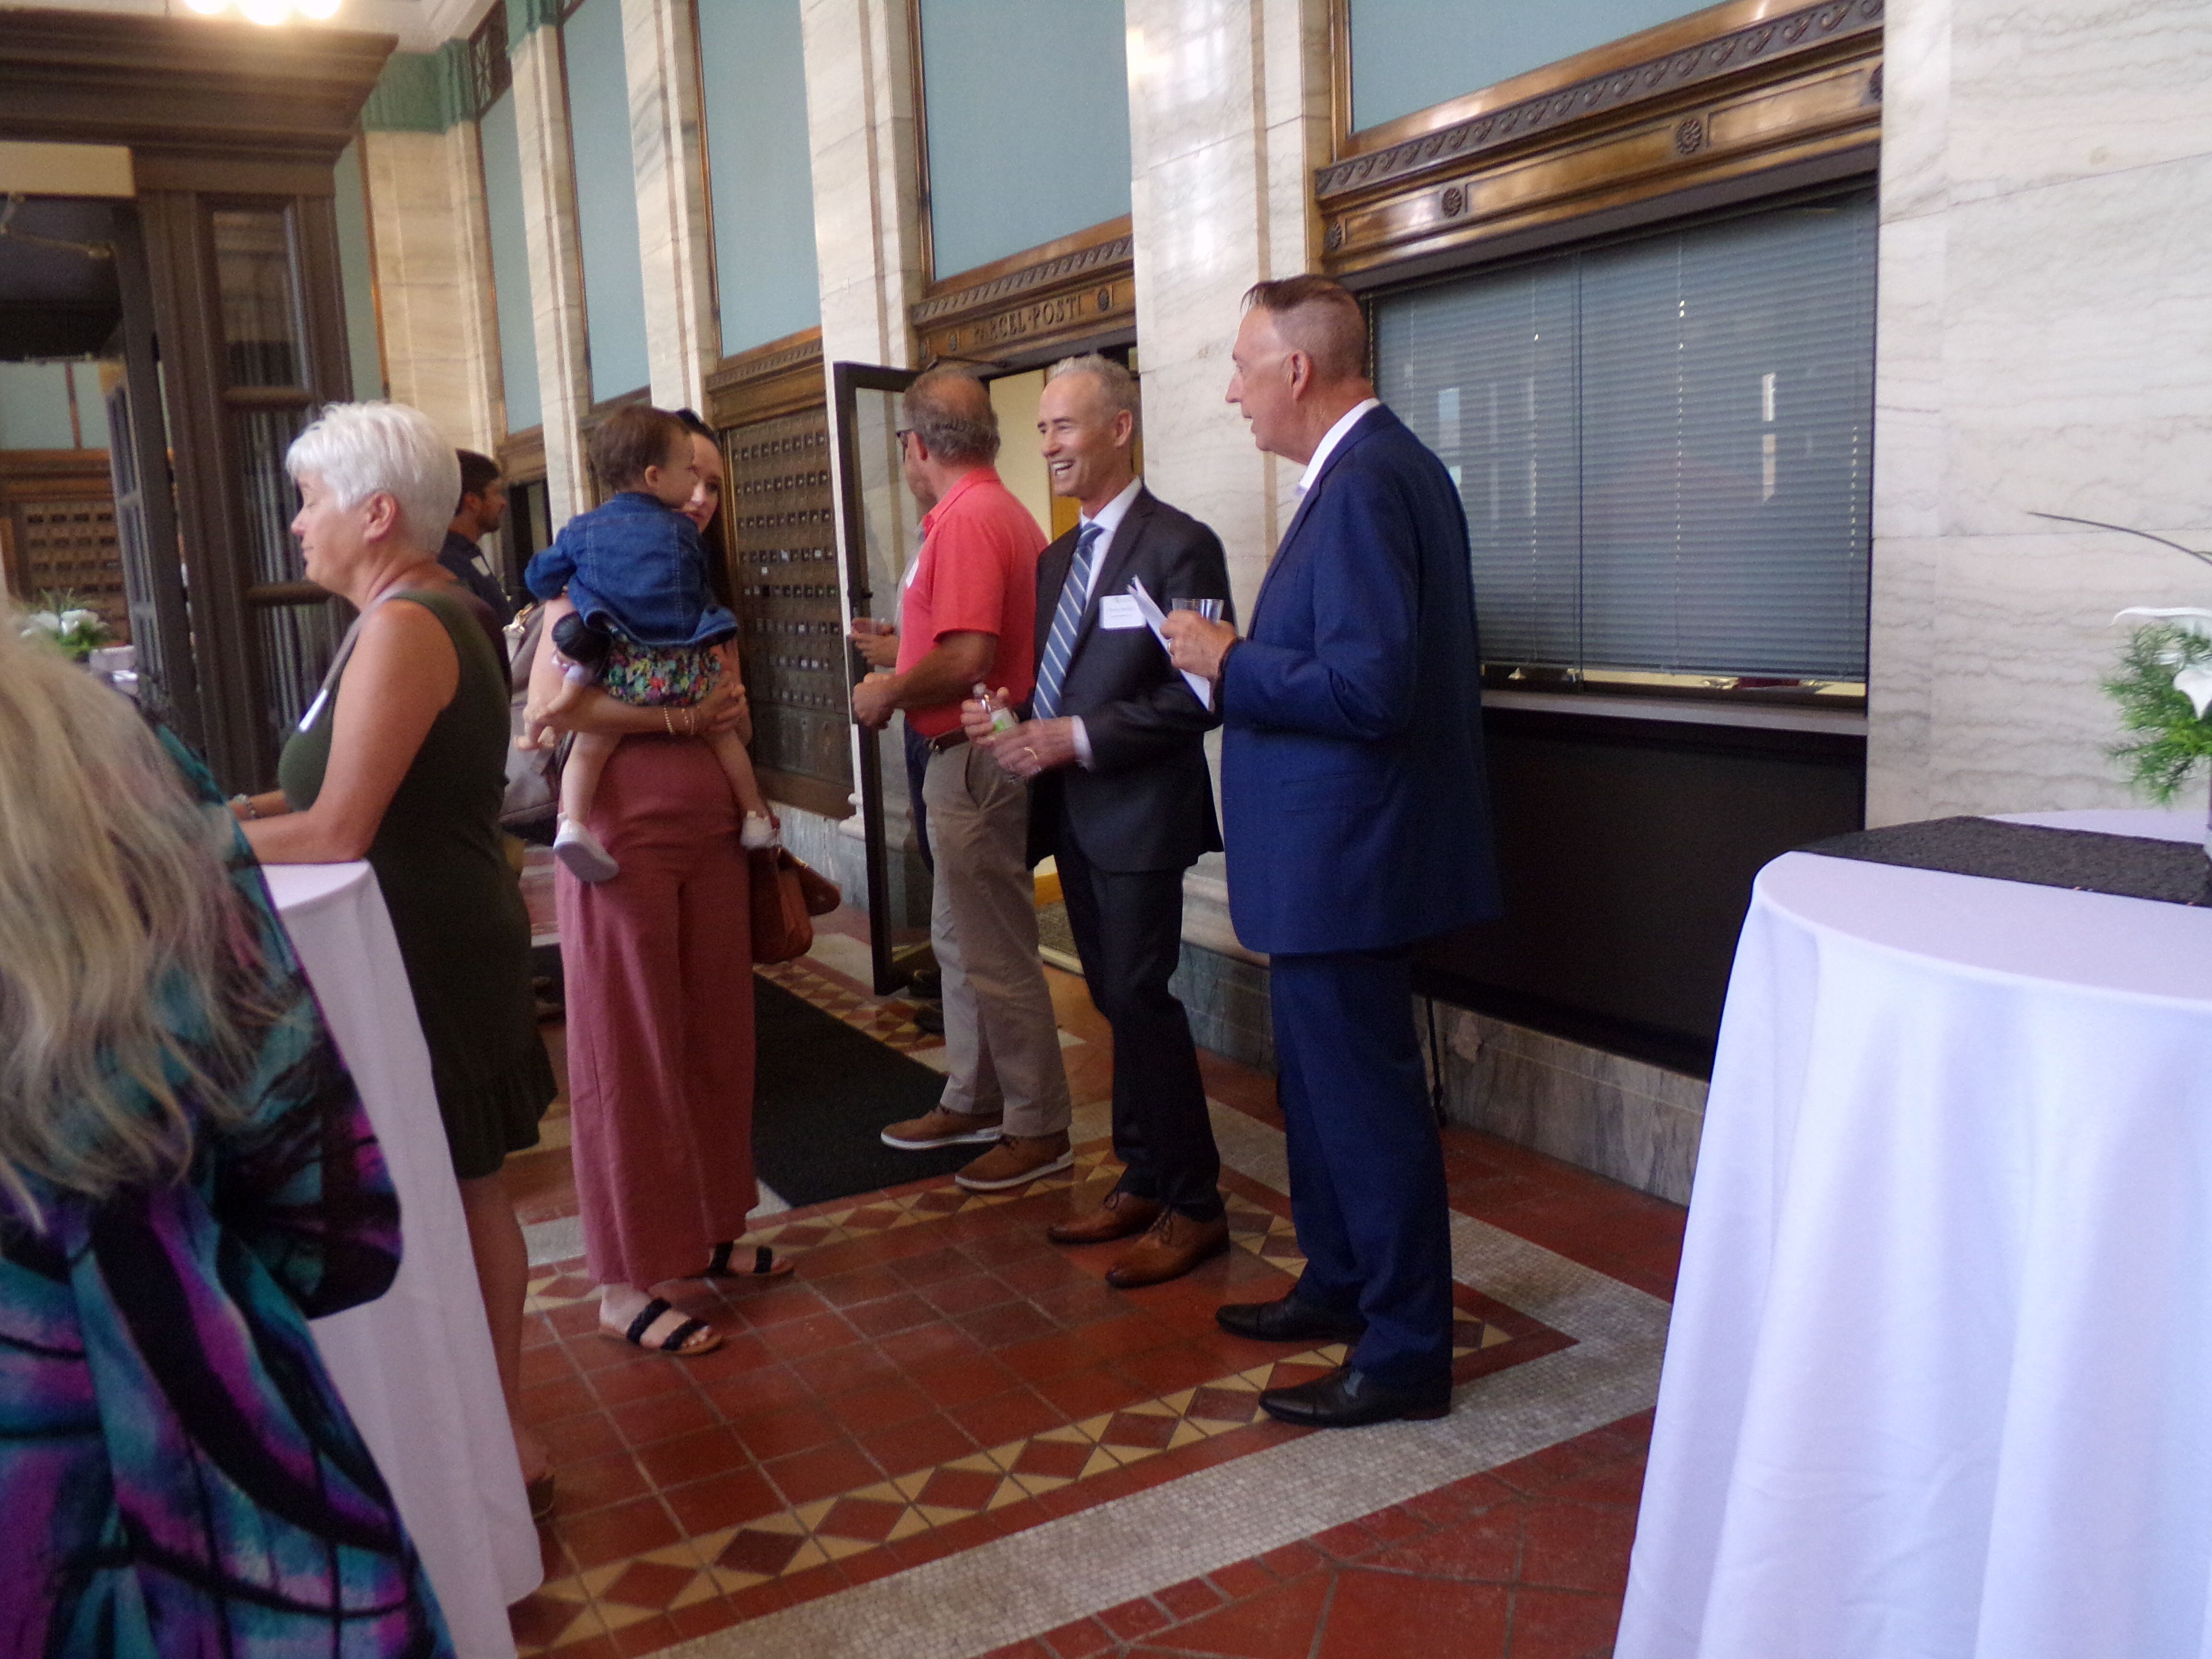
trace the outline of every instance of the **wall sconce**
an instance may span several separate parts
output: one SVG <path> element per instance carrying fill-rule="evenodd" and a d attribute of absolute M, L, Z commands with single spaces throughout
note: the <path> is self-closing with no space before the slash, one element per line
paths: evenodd
<path fill-rule="evenodd" d="M 249 21 L 265 26 L 279 25 L 295 15 L 315 21 L 327 21 L 336 16 L 343 0 L 235 0 L 238 11 Z M 188 9 L 203 15 L 216 16 L 230 9 L 234 0 L 183 0 Z"/>

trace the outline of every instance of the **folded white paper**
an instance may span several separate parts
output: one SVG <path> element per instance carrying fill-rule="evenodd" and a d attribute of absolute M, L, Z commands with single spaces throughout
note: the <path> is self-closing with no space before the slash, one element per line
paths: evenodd
<path fill-rule="evenodd" d="M 1134 599 L 1145 621 L 1165 650 L 1168 646 L 1164 629 L 1164 614 L 1139 579 L 1132 578 L 1128 592 Z M 1210 711 L 1212 706 L 1212 684 L 1205 677 L 1188 671 L 1182 671 L 1185 680 L 1203 707 Z"/>

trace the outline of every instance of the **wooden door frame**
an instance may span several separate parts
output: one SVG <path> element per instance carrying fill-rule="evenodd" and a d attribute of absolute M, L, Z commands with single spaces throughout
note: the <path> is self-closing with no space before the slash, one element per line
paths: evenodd
<path fill-rule="evenodd" d="M 256 389 L 229 386 L 211 229 L 211 213 L 233 206 L 284 212 L 295 251 L 300 304 L 301 387 L 288 399 L 295 407 L 350 397 L 333 203 L 335 164 L 397 40 L 389 35 L 317 27 L 267 29 L 239 21 L 81 12 L 0 9 L 0 139 L 126 146 L 131 152 L 155 331 L 160 340 L 180 557 L 188 569 L 202 742 L 218 778 L 229 788 L 258 787 L 267 781 L 275 758 L 264 728 L 266 694 L 251 607 L 277 597 L 255 589 L 247 562 L 251 526 L 233 416 L 257 402 Z"/>

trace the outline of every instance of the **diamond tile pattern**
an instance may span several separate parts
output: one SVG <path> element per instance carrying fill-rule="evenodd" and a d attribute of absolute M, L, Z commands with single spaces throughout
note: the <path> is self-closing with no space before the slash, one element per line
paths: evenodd
<path fill-rule="evenodd" d="M 1104 1140 L 1079 1147 L 1075 1168 L 1019 1194 L 968 1194 L 946 1182 L 921 1183 L 774 1217 L 748 1237 L 797 1261 L 789 1280 L 684 1285 L 675 1298 L 726 1334 L 719 1353 L 686 1364 L 641 1353 L 597 1334 L 594 1291 L 578 1261 L 533 1272 L 525 1339 L 525 1411 L 555 1449 L 561 1498 L 545 1538 L 546 1585 L 513 1611 L 519 1650 L 579 1659 L 652 1651 L 1139 1492 L 1297 1437 L 1256 1409 L 1261 1389 L 1320 1375 L 1342 1359 L 1336 1347 L 1291 1354 L 1227 1336 L 1211 1319 L 1218 1303 L 1279 1296 L 1303 1266 L 1284 1198 L 1231 1170 L 1223 1180 L 1236 1249 L 1177 1283 L 1125 1294 L 1102 1283 L 1118 1249 L 1057 1250 L 1042 1237 L 1048 1222 L 1097 1201 L 1119 1171 Z M 1320 1626 L 1326 1597 L 1358 1604 L 1372 1587 L 1320 1579 L 1342 1565 L 1324 1547 L 1332 1535 L 1130 1603 L 1006 1650 L 1018 1655 L 1366 1652 L 1363 1638 L 1416 1613 L 1411 1603 Z M 1358 1565 L 1510 1597 L 1518 1656 L 1601 1650 L 1619 1606 L 1612 1552 L 1626 1559 L 1617 1518 L 1577 1546 L 1573 1510 L 1521 1518 L 1508 1568 L 1465 1516 L 1403 1543 L 1406 1557 Z M 1632 1282 L 1669 1285 L 1681 1212 L 1486 1139 L 1446 1132 L 1455 1205 Z M 1462 1380 L 1525 1363 L 1569 1344 L 1534 1320 L 1462 1289 L 1454 1358 Z M 877 1000 L 823 964 L 804 958 L 763 973 L 895 1048 L 927 1047 L 902 1005 Z M 1268 1083 L 1206 1056 L 1209 1092 L 1264 1123 L 1273 1120 Z M 1632 1512 L 1641 1452 L 1574 1498 L 1580 1506 Z M 1055 979 L 1064 1025 L 1086 1039 L 1070 1072 L 1107 1058 L 1097 1016 Z M 1462 1596 L 1435 1617 L 1484 1653 L 1489 1601 Z M 1368 1522 L 1373 1544 L 1414 1525 L 1394 1510 Z M 1515 1580 L 1532 1541 L 1552 1553 L 1539 1579 Z"/>

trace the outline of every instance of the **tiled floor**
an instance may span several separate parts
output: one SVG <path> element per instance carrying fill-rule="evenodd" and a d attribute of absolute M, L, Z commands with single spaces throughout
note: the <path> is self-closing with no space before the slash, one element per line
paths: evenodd
<path fill-rule="evenodd" d="M 1287 1200 L 1267 1179 L 1280 1155 L 1271 1080 L 1207 1055 L 1237 1249 L 1177 1284 L 1125 1294 L 1102 1283 L 1115 1249 L 1058 1250 L 1042 1237 L 1048 1222 L 1106 1191 L 1115 1169 L 1099 1128 L 1111 1054 L 1079 979 L 1054 975 L 1072 1083 L 1089 1133 L 1076 1170 L 1019 1194 L 978 1198 L 935 1181 L 759 1218 L 752 1237 L 796 1259 L 796 1276 L 766 1285 L 684 1285 L 680 1298 L 730 1337 L 719 1353 L 688 1363 L 642 1354 L 597 1334 L 591 1291 L 574 1261 L 535 1268 L 525 1361 L 526 1411 L 553 1447 L 560 1479 L 559 1514 L 544 1535 L 547 1585 L 514 1611 L 519 1645 L 574 1659 L 652 1651 L 727 1631 L 700 1651 L 817 1656 L 843 1628 L 899 1630 L 894 1577 L 991 1571 L 1040 1538 L 1067 1540 L 1051 1604 L 1085 1615 L 1046 1630 L 1018 1599 L 931 1635 L 853 1637 L 839 1651 L 906 1654 L 1346 1656 L 1370 1652 L 1548 1656 L 1608 1652 L 1642 1468 L 1641 1419 L 1528 1442 L 1548 1449 L 1415 1480 L 1401 1502 L 1341 1510 L 1397 1429 L 1309 1439 L 1256 1413 L 1257 1390 L 1333 1364 L 1332 1352 L 1292 1354 L 1229 1337 L 1211 1319 L 1218 1302 L 1279 1295 L 1298 1266 Z M 1680 1232 L 1680 1210 L 1481 1135 L 1446 1133 L 1454 1208 L 1527 1244 L 1650 1297 L 1670 1290 Z M 1571 1363 L 1578 1338 L 1462 1283 L 1457 1369 L 1462 1382 Z M 1083 1557 L 1139 1507 L 1176 1526 L 1187 1493 L 1192 1539 L 1227 1563 L 1194 1577 Z M 1206 1505 L 1262 1514 L 1320 1482 L 1346 1521 L 1238 1562 L 1218 1553 L 1237 1526 L 1206 1521 Z M 833 966 L 830 951 L 773 972 L 779 981 L 909 1051 L 928 1042 Z M 563 1116 L 556 1110 L 545 1147 L 512 1165 L 526 1221 L 572 1212 Z M 1465 1432 L 1482 1419 L 1491 1383 L 1470 1389 L 1452 1420 Z"/>

